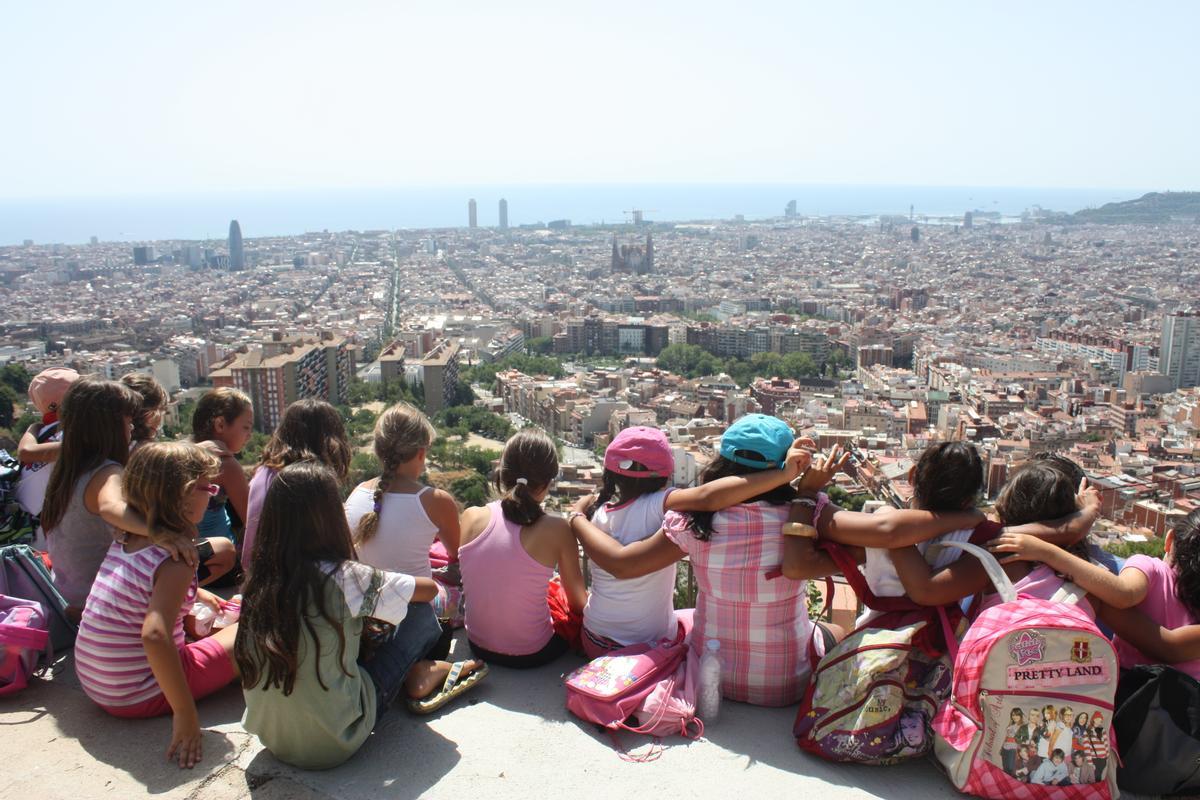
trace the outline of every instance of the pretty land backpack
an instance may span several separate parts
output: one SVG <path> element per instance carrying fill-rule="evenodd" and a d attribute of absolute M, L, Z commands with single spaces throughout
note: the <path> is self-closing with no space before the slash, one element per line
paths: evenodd
<path fill-rule="evenodd" d="M 992 554 L 971 545 L 950 542 L 981 559 L 1004 602 L 980 612 L 956 651 L 951 695 L 933 720 L 934 752 L 956 789 L 983 798 L 1034 800 L 1107 800 L 1118 796 L 1115 778 L 1115 748 L 1111 727 L 1118 672 L 1115 650 L 1086 611 L 1074 604 L 1019 596 Z M 1082 732 L 1072 727 L 1081 714 L 1087 716 Z M 1058 718 L 1071 717 L 1064 726 Z"/>
<path fill-rule="evenodd" d="M 0 696 L 14 693 L 26 687 L 29 679 L 36 671 L 39 665 L 48 666 L 53 659 L 46 613 L 37 601 L 0 594 Z"/>
<path fill-rule="evenodd" d="M 581 719 L 597 724 L 614 732 L 622 730 L 658 737 L 677 734 L 693 740 L 703 734 L 703 724 L 695 715 L 696 690 L 695 681 L 698 674 L 698 661 L 688 644 L 686 627 L 681 624 L 677 636 L 651 644 L 636 644 L 602 655 L 572 672 L 565 680 L 568 710 Z"/>
<path fill-rule="evenodd" d="M 951 658 L 946 652 L 953 644 L 953 628 L 964 616 L 957 606 L 942 608 L 921 606 L 906 597 L 876 597 L 852 558 L 834 542 L 819 543 L 833 559 L 865 606 L 881 613 L 840 641 L 816 663 L 792 730 L 799 748 L 831 761 L 884 765 L 928 754 L 931 748 L 931 721 L 950 691 L 951 682 Z M 997 533 L 999 527 L 985 521 L 973 531 L 971 541 L 988 541 Z M 827 589 L 827 604 L 832 593 Z"/>

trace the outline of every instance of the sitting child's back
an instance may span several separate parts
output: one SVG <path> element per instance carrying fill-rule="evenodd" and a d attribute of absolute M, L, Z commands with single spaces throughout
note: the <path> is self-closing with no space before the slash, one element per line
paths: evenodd
<path fill-rule="evenodd" d="M 674 634 L 676 624 L 672 599 L 676 577 L 675 564 L 638 578 L 618 579 L 594 563 L 591 567 L 591 592 L 584 613 L 584 626 L 589 633 L 625 644 L 654 641 Z M 630 544 L 642 540 L 655 533 L 662 526 L 665 499 L 670 490 L 665 489 L 637 497 L 624 505 L 611 507 L 606 504 L 598 506 L 592 522 L 622 544 Z"/>

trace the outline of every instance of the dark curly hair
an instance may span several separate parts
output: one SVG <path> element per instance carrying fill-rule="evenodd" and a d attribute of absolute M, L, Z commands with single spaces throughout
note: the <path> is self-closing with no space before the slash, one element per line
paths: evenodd
<path fill-rule="evenodd" d="M 1171 556 L 1171 562 L 1176 576 L 1175 589 L 1178 599 L 1195 615 L 1200 614 L 1200 509 L 1193 511 L 1173 528 L 1173 550 Z"/>
<path fill-rule="evenodd" d="M 982 461 L 976 449 L 972 444 L 961 442 L 946 442 L 932 445 L 923 451 L 915 466 L 913 482 L 913 507 L 928 511 L 960 511 L 973 505 L 978 497 L 984 485 L 984 471 Z"/>
<path fill-rule="evenodd" d="M 764 463 L 764 467 L 756 468 L 737 463 L 717 456 L 707 468 L 701 473 L 699 483 L 703 484 L 725 477 L 750 474 L 774 467 L 774 464 Z M 796 498 L 797 492 L 789 482 L 743 502 L 747 503 L 765 502 L 773 505 L 784 505 Z M 713 519 L 716 512 L 693 512 L 689 514 L 691 528 L 695 537 L 702 541 L 709 541 L 713 533 Z"/>

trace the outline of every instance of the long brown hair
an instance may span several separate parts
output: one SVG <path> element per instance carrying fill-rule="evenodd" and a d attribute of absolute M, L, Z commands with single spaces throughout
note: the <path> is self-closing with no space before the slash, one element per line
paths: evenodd
<path fill-rule="evenodd" d="M 213 454 L 191 442 L 148 442 L 132 453 L 122 477 L 123 494 L 127 503 L 145 517 L 151 540 L 157 542 L 165 534 L 185 534 L 195 537 L 197 527 L 186 516 L 186 502 L 188 494 L 201 478 L 214 478 L 220 470 L 220 462 Z"/>
<path fill-rule="evenodd" d="M 135 417 L 132 437 L 135 442 L 149 441 L 156 434 L 156 430 L 149 427 L 147 418 L 150 414 L 165 408 L 170 400 L 164 388 L 153 376 L 143 373 L 126 373 L 120 378 L 120 382 L 137 392 L 142 397 L 142 405 L 140 413 Z"/>
<path fill-rule="evenodd" d="M 215 435 L 215 420 L 222 417 L 229 425 L 253 406 L 251 400 L 243 391 L 228 387 L 218 387 L 207 392 L 199 399 L 193 413 L 192 421 L 193 439 L 197 442 L 212 440 Z"/>
<path fill-rule="evenodd" d="M 336 475 L 327 467 L 315 461 L 300 461 L 284 467 L 276 476 L 266 494 L 258 531 L 252 550 L 234 653 L 245 689 L 253 689 L 262 679 L 264 691 L 277 686 L 287 696 L 293 691 L 300 664 L 301 624 L 310 636 L 310 649 L 319 641 L 316 626 L 323 623 L 335 630 L 339 641 L 338 661 L 344 671 L 345 642 L 342 615 L 326 606 L 325 582 L 335 579 L 322 569 L 322 561 L 339 565 L 355 555 L 341 501 Z M 320 673 L 320 658 L 312 656 L 317 679 L 323 689 L 328 689 Z"/>
<path fill-rule="evenodd" d="M 775 466 L 769 462 L 764 461 L 762 468 L 751 467 L 725 458 L 718 455 L 699 476 L 699 483 L 703 484 L 726 477 L 752 474 Z M 796 490 L 787 482 L 757 496 L 744 501 L 744 504 L 763 502 L 773 505 L 785 505 L 797 496 Z M 689 514 L 691 527 L 694 537 L 702 541 L 710 540 L 714 532 L 713 519 L 717 511 L 694 511 Z"/>
<path fill-rule="evenodd" d="M 495 482 L 498 489 L 502 492 L 501 509 L 505 518 L 511 522 L 524 526 L 532 524 L 545 514 L 540 503 L 534 499 L 533 493 L 546 486 L 557 477 L 559 469 L 556 446 L 553 441 L 543 432 L 531 428 L 522 430 L 508 440 L 500 460 Z"/>
<path fill-rule="evenodd" d="M 370 539 L 377 531 L 382 508 L 382 501 L 398 467 L 416 456 L 420 449 L 429 447 L 436 437 L 436 430 L 425 415 L 418 409 L 408 403 L 396 403 L 381 414 L 374 429 L 374 451 L 382 466 L 382 473 L 373 492 L 373 509 L 361 517 L 354 533 L 354 543 L 360 544 Z"/>
<path fill-rule="evenodd" d="M 278 471 L 293 463 L 304 460 L 317 460 L 331 468 L 340 481 L 345 479 L 349 469 L 351 450 L 343 422 L 335 407 L 324 401 L 313 399 L 304 399 L 292 403 L 286 408 L 282 419 L 262 451 L 259 466 Z"/>
<path fill-rule="evenodd" d="M 60 417 L 63 436 L 61 449 L 51 474 L 40 519 L 41 527 L 49 533 L 61 521 L 71 501 L 76 484 L 81 477 L 108 461 L 114 461 L 123 466 L 128 460 L 130 443 L 126 434 L 125 418 L 136 418 L 141 408 L 141 397 L 126 385 L 88 375 L 75 381 L 67 391 L 61 403 Z"/>

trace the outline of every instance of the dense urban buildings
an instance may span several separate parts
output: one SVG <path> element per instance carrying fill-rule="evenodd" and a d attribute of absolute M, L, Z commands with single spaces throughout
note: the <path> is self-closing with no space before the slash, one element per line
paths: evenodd
<path fill-rule="evenodd" d="M 566 219 L 512 228 L 501 200 L 499 229 L 480 229 L 472 200 L 466 229 L 324 232 L 240 241 L 240 225 L 232 222 L 229 240 L 0 247 L 0 284 L 5 287 L 6 315 L 0 327 L 0 362 L 22 362 L 32 371 L 57 363 L 113 377 L 135 370 L 153 374 L 179 397 L 209 385 L 238 386 L 254 399 L 257 429 L 270 431 L 289 401 L 309 396 L 347 404 L 352 382 L 409 385 L 430 413 L 471 400 L 519 423 L 541 426 L 567 445 L 565 492 L 587 491 L 586 464 L 621 428 L 641 424 L 661 426 L 676 449 L 680 482 L 695 480 L 725 425 L 752 410 L 775 414 L 823 446 L 854 446 L 862 460 L 856 476 L 840 479 L 847 493 L 905 500 L 908 468 L 928 444 L 947 439 L 971 440 L 985 457 L 990 498 L 1012 470 L 1038 451 L 1060 452 L 1082 464 L 1105 494 L 1101 536 L 1155 535 L 1200 502 L 1200 316 L 1200 229 L 1189 219 L 1150 225 L 1065 222 L 1041 211 L 1015 219 L 977 210 L 969 217 L 809 218 L 788 209 L 774 220 L 572 226 Z"/>

